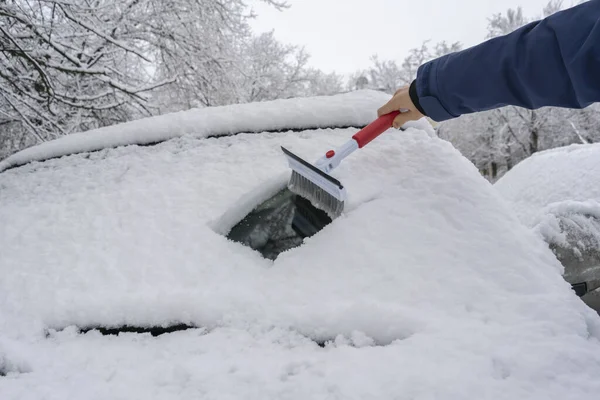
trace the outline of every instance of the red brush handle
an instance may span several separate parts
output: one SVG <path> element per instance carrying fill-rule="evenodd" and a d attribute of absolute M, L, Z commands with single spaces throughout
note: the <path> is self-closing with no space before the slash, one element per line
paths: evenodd
<path fill-rule="evenodd" d="M 359 148 L 361 148 L 368 144 L 371 141 L 387 130 L 392 127 L 393 121 L 400 113 L 399 111 L 395 111 L 388 114 L 383 115 L 362 129 L 353 136 L 353 140 L 354 138 L 358 144 Z"/>

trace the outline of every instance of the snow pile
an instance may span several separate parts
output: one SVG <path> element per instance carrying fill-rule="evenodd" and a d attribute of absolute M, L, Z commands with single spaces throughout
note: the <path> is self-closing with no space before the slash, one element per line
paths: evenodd
<path fill-rule="evenodd" d="M 589 200 L 595 200 L 600 201 L 600 144 L 591 144 L 587 145 L 573 145 L 537 153 L 520 163 L 498 180 L 495 186 L 502 196 L 512 203 L 520 219 L 528 226 L 534 226 L 544 214 L 557 210 L 564 214 L 569 207 L 567 203 L 561 206 L 556 206 L 557 203 L 567 201 L 574 206 L 573 212 L 579 211 L 579 207 L 576 202 L 585 202 Z M 595 207 L 593 203 L 587 203 L 585 212 L 590 212 L 590 207 Z M 545 209 L 552 204 L 556 205 L 551 209 Z"/>
<path fill-rule="evenodd" d="M 574 145 L 538 153 L 520 163 L 500 179 L 495 186 L 502 196 L 510 201 L 522 221 L 547 243 L 564 267 L 563 276 L 566 281 L 575 284 L 586 282 L 589 293 L 581 298 L 588 306 L 600 313 L 600 290 L 595 290 L 600 280 L 600 144 Z"/>
<path fill-rule="evenodd" d="M 188 134 L 198 137 L 231 135 L 242 132 L 254 132 L 341 127 L 363 127 L 376 118 L 376 110 L 391 97 L 381 91 L 363 90 L 337 95 L 306 98 L 297 98 L 265 102 L 196 109 L 153 117 L 70 135 L 26 149 L 9 157 L 0 163 L 0 172 L 8 168 L 34 161 L 39 161 L 61 156 L 133 144 L 151 144 Z"/>
<path fill-rule="evenodd" d="M 551 247 L 565 266 L 565 279 L 573 283 L 599 278 L 600 258 L 600 144 L 567 146 L 539 153 L 520 163 L 497 182 L 495 186 L 499 192 L 513 204 L 522 221 L 542 237 Z"/>
<path fill-rule="evenodd" d="M 357 129 L 335 129 L 202 139 L 187 135 L 150 147 L 125 146 L 28 165 L 0 173 L 0 310 L 12 310 L 5 334 L 29 349 L 31 372 L 0 381 L 0 392 L 8 398 L 147 398 L 154 399 L 207 398 L 284 399 L 331 398 L 358 399 L 471 398 L 475 392 L 494 399 L 543 399 L 594 398 L 600 390 L 600 319 L 575 296 L 561 276 L 561 266 L 546 245 L 521 223 L 477 170 L 449 144 L 417 129 L 388 132 L 346 160 L 335 172 L 350 194 L 344 214 L 302 246 L 283 253 L 274 263 L 218 233 L 252 200 L 284 183 L 280 177 L 289 172 L 280 145 L 308 159 L 315 159 L 327 149 L 344 143 Z M 97 333 L 79 334 L 72 328 L 45 337 L 43 329 L 62 329 L 68 326 L 166 325 L 185 322 L 202 328 L 154 338 L 131 334 L 104 338 Z M 332 341 L 324 349 L 309 339 Z"/>

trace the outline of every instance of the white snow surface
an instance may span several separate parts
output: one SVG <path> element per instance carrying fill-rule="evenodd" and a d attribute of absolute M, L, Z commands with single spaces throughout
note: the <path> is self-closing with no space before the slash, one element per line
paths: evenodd
<path fill-rule="evenodd" d="M 585 253 L 595 253 L 600 241 L 600 144 L 587 144 L 564 147 L 538 153 L 520 163 L 500 179 L 495 186 L 502 196 L 510 201 L 522 222 L 531 228 L 549 244 L 557 245 L 565 249 L 571 249 L 580 256 Z M 585 276 L 596 277 L 598 267 L 594 261 L 587 261 L 593 264 L 583 271 L 578 268 L 565 271 L 565 278 L 572 277 L 579 281 Z"/>
<path fill-rule="evenodd" d="M 596 208 L 600 199 L 600 144 L 588 144 L 584 145 L 573 145 L 537 153 L 521 162 L 496 182 L 495 187 L 503 197 L 512 203 L 519 218 L 528 226 L 535 226 L 546 216 L 555 212 L 564 215 L 570 211 L 574 213 L 582 212 L 584 208 L 587 213 L 600 214 L 600 208 L 593 211 L 589 208 Z"/>
<path fill-rule="evenodd" d="M 0 360 L 11 367 L 0 381 L 0 399 L 182 399 L 472 399 L 595 399 L 600 391 L 600 318 L 577 298 L 561 276 L 561 266 L 546 245 L 521 223 L 491 185 L 449 144 L 422 130 L 390 131 L 347 159 L 333 174 L 345 184 L 349 196 L 344 214 L 300 247 L 284 253 L 273 262 L 221 235 L 253 204 L 282 186 L 289 175 L 281 144 L 307 159 L 317 159 L 323 151 L 347 141 L 356 128 L 239 135 L 206 140 L 188 134 L 151 147 L 127 146 L 33 163 L 0 173 Z M 165 325 L 184 322 L 200 328 L 156 337 L 134 334 L 105 337 L 94 331 L 80 335 L 74 326 Z M 332 340 L 324 349 L 310 339 Z"/>
<path fill-rule="evenodd" d="M 160 142 L 189 133 L 196 137 L 219 136 L 241 133 L 281 130 L 341 127 L 363 127 L 376 118 L 376 110 L 388 101 L 390 96 L 382 92 L 371 90 L 362 90 L 331 96 L 284 99 L 272 101 L 195 109 L 153 117 L 69 135 L 21 151 L 0 162 L 0 172 L 8 168 L 34 161 L 40 161 L 72 154 L 134 144 L 147 144 Z"/>

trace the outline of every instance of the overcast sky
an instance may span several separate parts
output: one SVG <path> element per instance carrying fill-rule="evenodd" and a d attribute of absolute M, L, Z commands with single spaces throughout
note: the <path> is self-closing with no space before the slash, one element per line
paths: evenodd
<path fill-rule="evenodd" d="M 474 45 L 485 39 L 487 18 L 494 14 L 521 5 L 528 17 L 540 16 L 547 0 L 344 0 L 286 0 L 292 7 L 280 12 L 255 0 L 250 0 L 258 17 L 252 24 L 256 32 L 274 30 L 277 38 L 283 42 L 305 46 L 311 56 L 310 64 L 327 72 L 334 71 L 345 74 L 368 66 L 370 55 L 377 54 L 383 59 L 403 60 L 408 49 L 419 46 L 422 41 L 429 39 L 435 42 L 445 40 L 449 42 L 460 41 L 465 46 Z M 572 0 L 566 0 L 563 4 L 571 4 Z"/>

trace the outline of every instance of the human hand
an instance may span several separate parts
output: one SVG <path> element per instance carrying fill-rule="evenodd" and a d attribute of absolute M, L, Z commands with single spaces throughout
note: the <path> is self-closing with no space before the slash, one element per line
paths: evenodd
<path fill-rule="evenodd" d="M 378 117 L 399 110 L 402 112 L 394 119 L 392 126 L 397 129 L 403 126 L 406 122 L 411 121 L 418 120 L 424 117 L 423 115 L 412 102 L 409 92 L 409 86 L 405 86 L 397 90 L 392 98 L 385 105 L 378 109 Z"/>

